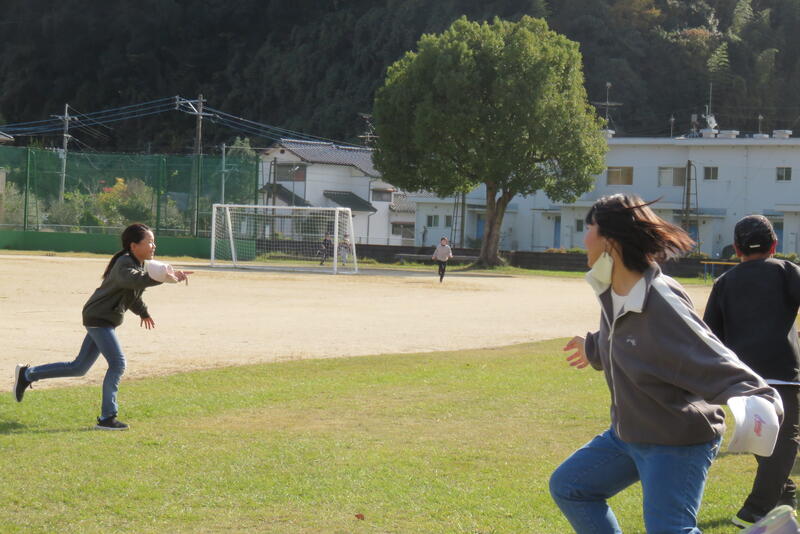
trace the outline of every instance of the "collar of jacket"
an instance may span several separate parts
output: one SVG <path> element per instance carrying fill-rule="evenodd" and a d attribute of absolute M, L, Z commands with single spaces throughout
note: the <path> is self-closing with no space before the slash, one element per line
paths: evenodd
<path fill-rule="evenodd" d="M 644 271 L 643 276 L 644 284 L 638 284 L 634 286 L 625 303 L 624 312 L 632 312 L 641 313 L 644 308 L 653 280 L 662 273 L 657 263 L 650 263 L 649 267 Z M 600 284 L 594 279 L 590 280 L 587 275 L 587 279 L 594 290 L 603 308 L 606 317 L 611 317 L 613 308 L 611 296 L 611 284 Z"/>

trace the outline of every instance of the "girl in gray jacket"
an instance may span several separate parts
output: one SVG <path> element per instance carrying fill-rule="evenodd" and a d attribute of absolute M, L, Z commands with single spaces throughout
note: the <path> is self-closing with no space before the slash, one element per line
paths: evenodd
<path fill-rule="evenodd" d="M 35 381 L 52 378 L 85 375 L 102 353 L 109 365 L 103 383 L 102 408 L 95 428 L 105 430 L 126 430 L 128 426 L 117 419 L 117 393 L 120 380 L 125 370 L 125 359 L 114 329 L 122 323 L 125 311 L 129 309 L 140 317 L 141 325 L 148 330 L 154 328 L 155 324 L 141 298 L 145 288 L 161 284 L 149 277 L 144 266 L 145 260 L 152 260 L 156 247 L 152 231 L 144 224 L 136 223 L 127 227 L 121 235 L 122 249 L 112 257 L 102 276 L 103 281 L 84 305 L 83 320 L 87 333 L 77 357 L 73 361 L 54 363 L 32 367 L 25 365 L 17 365 L 15 373 L 14 396 L 21 403 L 25 390 Z M 185 271 L 174 271 L 172 281 L 185 281 L 191 272 Z"/>
<path fill-rule="evenodd" d="M 615 195 L 597 200 L 586 217 L 585 243 L 590 270 L 586 278 L 598 296 L 601 307 L 600 330 L 571 340 L 564 349 L 575 352 L 566 359 L 577 369 L 590 366 L 603 372 L 611 394 L 611 427 L 577 451 L 558 467 L 550 479 L 550 493 L 578 534 L 602 534 L 623 532 L 606 500 L 636 482 L 642 483 L 644 521 L 648 533 L 700 533 L 696 522 L 708 470 L 717 453 L 725 427 L 722 405 L 732 397 L 758 395 L 772 401 L 779 416 L 783 414 L 778 394 L 718 340 L 697 315 L 687 294 L 677 282 L 662 274 L 655 261 L 691 249 L 693 242 L 683 230 L 659 218 L 640 198 L 630 195 Z"/>

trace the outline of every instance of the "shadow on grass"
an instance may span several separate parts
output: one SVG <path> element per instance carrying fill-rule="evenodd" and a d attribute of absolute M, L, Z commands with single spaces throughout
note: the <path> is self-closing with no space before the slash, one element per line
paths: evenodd
<path fill-rule="evenodd" d="M 55 434 L 79 432 L 90 431 L 98 431 L 92 426 L 79 426 L 63 428 L 54 428 L 32 427 L 16 421 L 0 421 L 0 435 L 23 434 Z"/>
<path fill-rule="evenodd" d="M 729 526 L 733 529 L 738 529 L 738 527 L 734 526 L 730 518 L 726 517 L 724 518 L 718 518 L 699 522 L 698 526 L 702 529 L 708 529 L 718 527 Z"/>

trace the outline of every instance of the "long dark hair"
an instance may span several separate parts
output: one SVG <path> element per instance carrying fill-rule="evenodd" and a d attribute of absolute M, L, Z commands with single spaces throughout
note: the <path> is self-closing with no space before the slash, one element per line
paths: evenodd
<path fill-rule="evenodd" d="M 138 243 L 146 237 L 146 233 L 151 230 L 148 226 L 142 223 L 134 223 L 125 228 L 121 235 L 122 249 L 113 255 L 108 264 L 102 276 L 103 279 L 105 279 L 120 256 L 126 253 L 131 253 L 130 246 L 133 243 Z"/>
<path fill-rule="evenodd" d="M 623 263 L 628 269 L 640 272 L 644 272 L 652 261 L 663 261 L 693 248 L 695 243 L 683 229 L 660 218 L 649 206 L 657 201 L 646 202 L 636 195 L 617 194 L 600 198 L 592 207 L 584 220 L 588 224 L 597 224 L 599 235 L 611 239 L 619 245 Z"/>

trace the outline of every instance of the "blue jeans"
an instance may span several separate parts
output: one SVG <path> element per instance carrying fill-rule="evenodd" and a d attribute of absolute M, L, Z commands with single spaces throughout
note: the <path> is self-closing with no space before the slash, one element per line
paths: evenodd
<path fill-rule="evenodd" d="M 103 383 L 101 418 L 116 416 L 118 412 L 117 399 L 117 393 L 119 384 L 126 367 L 124 355 L 115 333 L 115 329 L 110 327 L 87 327 L 87 332 L 77 357 L 71 362 L 52 363 L 29 368 L 26 373 L 26 378 L 31 381 L 62 377 L 72 377 L 85 375 L 95 362 L 101 352 L 107 361 L 108 367 Z"/>
<path fill-rule="evenodd" d="M 648 534 L 699 534 L 697 518 L 708 470 L 719 449 L 721 438 L 697 445 L 675 446 L 625 443 L 610 429 L 596 437 L 562 463 L 550 477 L 550 490 L 552 497 L 578 534 L 620 534 L 622 531 L 613 512 L 607 503 L 608 499 L 639 480 L 642 485 L 644 523 Z"/>

